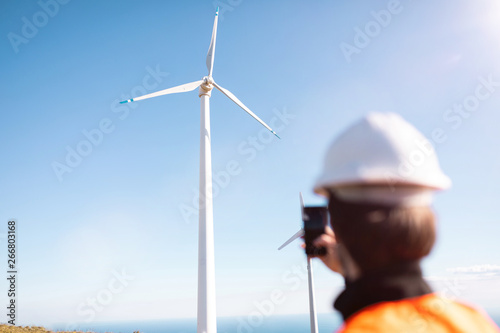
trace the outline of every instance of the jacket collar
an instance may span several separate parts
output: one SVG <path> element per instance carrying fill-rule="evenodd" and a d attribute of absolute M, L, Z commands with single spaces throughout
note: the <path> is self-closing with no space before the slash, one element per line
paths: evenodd
<path fill-rule="evenodd" d="M 421 269 L 418 261 L 402 263 L 386 268 L 365 274 L 360 278 L 354 281 L 350 281 L 346 280 L 346 288 L 337 298 L 334 303 L 334 308 L 340 311 L 345 320 L 358 311 L 368 306 L 379 302 L 400 300 L 406 298 L 421 296 L 433 292 L 428 285 L 423 279 Z"/>

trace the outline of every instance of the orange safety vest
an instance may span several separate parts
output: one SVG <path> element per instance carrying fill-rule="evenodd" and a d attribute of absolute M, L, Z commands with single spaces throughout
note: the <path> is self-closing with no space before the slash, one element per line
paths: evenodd
<path fill-rule="evenodd" d="M 438 333 L 453 333 L 457 332 L 470 333 L 498 333 L 500 330 L 487 315 L 469 306 L 440 297 L 435 294 L 427 294 L 422 296 L 394 301 L 385 301 L 368 306 L 350 316 L 337 333 L 360 333 L 364 332 L 377 333 L 398 333 L 402 332 L 407 333 L 427 332 Z"/>

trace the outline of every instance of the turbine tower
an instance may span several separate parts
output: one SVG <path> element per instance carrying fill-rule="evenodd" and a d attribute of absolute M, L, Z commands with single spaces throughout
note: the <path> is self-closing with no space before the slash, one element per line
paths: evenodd
<path fill-rule="evenodd" d="M 212 76 L 213 70 L 215 49 L 219 8 L 216 9 L 211 41 L 206 60 L 208 75 L 201 80 L 170 88 L 124 101 L 119 103 L 128 103 L 163 95 L 191 91 L 199 87 L 199 96 L 201 100 L 200 143 L 200 178 L 199 215 L 198 270 L 198 294 L 197 333 L 217 333 L 216 321 L 215 280 L 214 247 L 213 218 L 212 183 L 211 145 L 210 124 L 210 109 L 209 102 L 213 86 L 220 91 L 276 136 L 280 138 L 273 130 L 229 91 L 215 83 Z"/>

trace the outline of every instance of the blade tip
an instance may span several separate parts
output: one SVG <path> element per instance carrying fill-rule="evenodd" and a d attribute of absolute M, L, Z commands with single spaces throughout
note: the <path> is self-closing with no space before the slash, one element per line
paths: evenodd
<path fill-rule="evenodd" d="M 277 138 L 281 140 L 280 136 L 275 132 L 273 130 L 272 132 Z"/>
<path fill-rule="evenodd" d="M 219 12 L 219 6 L 217 6 L 216 12 L 216 16 L 218 16 Z"/>
<path fill-rule="evenodd" d="M 127 103 L 135 101 L 132 99 L 128 99 L 130 100 L 121 101 L 120 104 L 124 104 Z"/>

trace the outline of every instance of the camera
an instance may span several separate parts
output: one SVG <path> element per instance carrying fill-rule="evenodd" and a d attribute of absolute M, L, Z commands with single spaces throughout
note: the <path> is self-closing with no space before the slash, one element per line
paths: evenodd
<path fill-rule="evenodd" d="M 326 206 L 310 206 L 308 207 L 303 207 L 303 214 L 305 247 L 305 251 L 307 255 L 311 255 L 318 256 L 326 255 L 326 248 L 322 247 L 315 247 L 312 242 L 318 237 L 324 233 L 325 233 L 325 229 L 328 224 L 328 210 Z"/>

